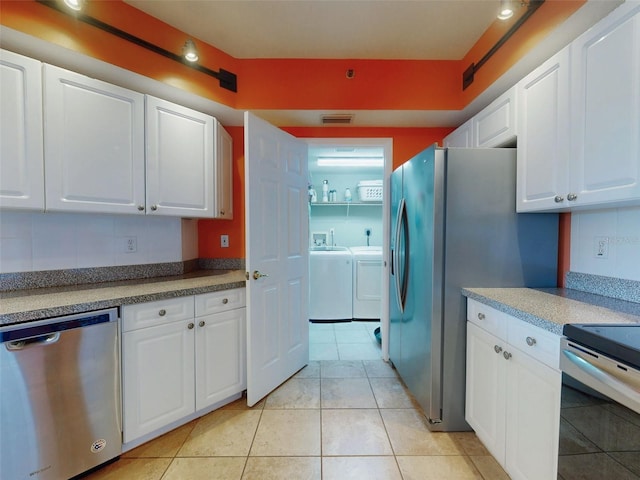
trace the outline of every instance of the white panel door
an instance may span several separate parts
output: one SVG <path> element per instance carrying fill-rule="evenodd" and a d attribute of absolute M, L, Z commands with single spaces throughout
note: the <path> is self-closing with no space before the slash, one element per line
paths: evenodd
<path fill-rule="evenodd" d="M 529 211 L 560 208 L 567 205 L 568 163 L 570 152 L 569 108 L 570 100 L 569 48 L 567 47 L 549 59 L 518 83 L 519 108 L 518 113 L 519 132 L 517 150 L 517 211 Z"/>
<path fill-rule="evenodd" d="M 42 67 L 41 62 L 0 49 L 0 208 L 44 210 L 44 175 L 43 152 L 42 94 Z"/>
<path fill-rule="evenodd" d="M 122 351 L 123 371 L 123 442 L 129 442 L 195 412 L 194 356 L 194 336 L 193 319 L 123 333 Z"/>
<path fill-rule="evenodd" d="M 465 419 L 474 430 L 482 442 L 501 465 L 505 465 L 505 449 L 506 369 L 508 364 L 503 357 L 503 353 L 506 343 L 470 322 L 467 323 L 466 370 L 466 404 Z"/>
<path fill-rule="evenodd" d="M 308 254 L 307 147 L 305 143 L 246 112 L 245 117 L 246 234 L 247 240 L 246 263 L 250 278 L 247 284 L 247 403 L 252 406 L 301 368 L 308 363 Z"/>
<path fill-rule="evenodd" d="M 500 392 L 501 396 L 507 395 L 506 424 L 506 469 L 513 480 L 557 479 L 557 467 L 560 415 L 560 406 L 562 375 L 560 371 L 552 369 L 515 348 L 509 346 L 509 352 L 512 356 L 508 361 L 506 390 Z"/>
<path fill-rule="evenodd" d="M 196 318 L 196 363 L 195 367 L 196 379 L 196 410 L 202 409 L 242 391 L 246 388 L 245 347 L 246 343 L 245 320 L 245 308 L 242 308 Z"/>
<path fill-rule="evenodd" d="M 49 65 L 44 65 L 44 92 L 46 209 L 50 211 L 71 211 L 113 213 L 144 213 L 144 98 L 142 94 Z"/>
<path fill-rule="evenodd" d="M 470 148 L 474 146 L 472 122 L 472 119 L 470 119 L 460 126 L 446 137 L 444 139 L 443 143 L 444 147 L 453 147 Z"/>
<path fill-rule="evenodd" d="M 572 43 L 572 74 L 576 80 L 572 82 L 572 117 L 572 144 L 574 149 L 571 165 L 570 193 L 576 196 L 574 202 L 579 205 L 627 201 L 640 202 L 640 5 L 636 2 L 628 2 Z"/>
<path fill-rule="evenodd" d="M 146 205 L 148 214 L 190 217 L 213 217 L 214 197 L 213 177 L 214 173 L 214 121 L 213 117 L 179 105 L 146 95 L 146 131 L 147 135 L 146 166 Z"/>

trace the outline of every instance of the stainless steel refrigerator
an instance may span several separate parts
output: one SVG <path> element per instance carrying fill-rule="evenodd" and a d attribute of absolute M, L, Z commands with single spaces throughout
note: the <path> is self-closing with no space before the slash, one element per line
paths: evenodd
<path fill-rule="evenodd" d="M 391 253 L 389 354 L 393 365 L 424 411 L 431 430 L 454 431 L 471 429 L 464 420 L 465 380 L 466 302 L 460 291 L 464 287 L 547 287 L 556 285 L 558 228 L 558 214 L 515 214 L 516 149 L 444 149 L 433 146 L 422 152 L 395 170 L 391 178 Z"/>

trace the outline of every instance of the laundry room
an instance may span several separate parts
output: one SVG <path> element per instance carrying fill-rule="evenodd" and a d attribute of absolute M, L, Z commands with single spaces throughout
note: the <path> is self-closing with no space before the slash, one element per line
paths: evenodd
<path fill-rule="evenodd" d="M 381 314 L 383 225 L 383 209 L 384 201 L 383 186 L 385 151 L 381 145 L 361 146 L 312 145 L 309 149 L 309 226 L 310 254 L 309 284 L 310 292 L 309 315 L 312 326 L 310 339 L 313 353 L 338 359 L 348 353 L 369 349 L 372 356 L 376 353 Z M 325 333 L 318 335 L 323 344 L 314 346 L 314 331 L 323 329 Z M 332 330 L 334 335 L 326 335 L 327 329 Z M 323 326 L 318 329 L 318 324 L 333 324 Z"/>

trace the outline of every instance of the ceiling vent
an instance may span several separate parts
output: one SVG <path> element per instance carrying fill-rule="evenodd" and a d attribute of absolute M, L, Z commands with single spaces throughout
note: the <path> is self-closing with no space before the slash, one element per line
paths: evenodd
<path fill-rule="evenodd" d="M 353 114 L 332 114 L 328 115 L 321 115 L 321 123 L 324 125 L 348 125 L 352 123 L 354 116 Z"/>

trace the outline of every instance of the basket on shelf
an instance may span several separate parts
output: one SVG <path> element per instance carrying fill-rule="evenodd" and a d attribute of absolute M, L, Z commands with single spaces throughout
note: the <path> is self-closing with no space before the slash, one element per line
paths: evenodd
<path fill-rule="evenodd" d="M 368 181 L 360 181 L 357 185 L 357 189 L 360 202 L 383 202 L 383 187 L 382 180 L 370 180 Z"/>

